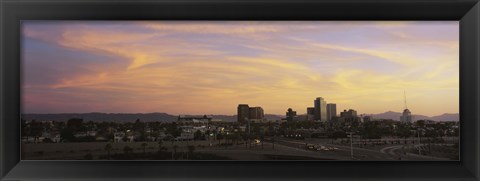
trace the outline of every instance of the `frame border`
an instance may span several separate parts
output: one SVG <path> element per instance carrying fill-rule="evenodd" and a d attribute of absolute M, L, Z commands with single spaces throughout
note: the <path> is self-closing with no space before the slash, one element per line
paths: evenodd
<path fill-rule="evenodd" d="M 480 3 L 476 0 L 391 0 L 387 2 L 379 0 L 261 0 L 145 0 L 136 1 L 130 0 L 0 0 L 0 135 L 0 180 L 104 180 L 108 179 L 135 180 L 163 179 L 188 180 L 314 180 L 322 179 L 337 180 L 463 180 L 479 180 L 480 151 L 479 147 L 480 117 L 480 55 Z M 344 161 L 340 162 L 262 161 L 161 161 L 157 162 L 149 161 L 20 161 L 19 122 L 20 114 L 20 60 L 20 20 L 341 20 L 460 20 L 460 90 L 461 142 L 460 161 L 432 162 L 397 162 L 393 161 L 375 162 Z"/>

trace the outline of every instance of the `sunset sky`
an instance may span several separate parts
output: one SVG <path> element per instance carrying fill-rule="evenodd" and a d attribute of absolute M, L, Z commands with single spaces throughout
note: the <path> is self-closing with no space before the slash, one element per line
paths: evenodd
<path fill-rule="evenodd" d="M 431 116 L 447 113 L 459 113 L 459 25 L 458 21 L 438 22 L 345 22 L 308 21 L 300 22 L 233 22 L 211 21 L 27 21 L 22 23 L 23 113 L 83 113 L 87 112 L 132 113 L 164 112 L 171 114 L 236 114 L 237 105 L 241 103 L 263 107 L 266 114 L 284 114 L 289 107 L 304 115 L 307 107 L 313 107 L 313 100 L 317 97 L 323 97 L 329 103 L 337 103 L 337 113 L 344 109 L 354 109 L 361 113 L 380 113 L 388 111 L 402 112 L 404 105 L 404 91 L 406 91 L 408 108 L 415 114 Z"/>

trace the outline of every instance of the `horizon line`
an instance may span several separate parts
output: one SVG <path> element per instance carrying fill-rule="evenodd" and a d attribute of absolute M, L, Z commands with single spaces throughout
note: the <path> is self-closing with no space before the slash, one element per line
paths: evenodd
<path fill-rule="evenodd" d="M 231 116 L 235 116 L 239 114 L 174 114 L 163 112 L 64 112 L 62 113 L 21 113 L 22 115 L 25 114 L 90 114 L 94 113 L 107 114 L 154 114 L 156 113 L 161 114 L 165 114 L 178 116 L 183 115 L 214 115 Z M 368 113 L 356 114 L 359 115 L 364 115 L 368 116 L 369 115 L 382 114 L 390 112 L 399 113 L 401 114 L 403 112 L 399 112 L 388 110 L 390 111 L 387 111 L 379 113 Z M 417 115 L 422 116 L 432 117 L 439 116 L 447 114 L 459 114 L 458 112 L 456 113 L 444 113 L 436 115 L 431 116 L 420 114 L 412 114 L 413 116 Z M 264 114 L 267 115 L 271 115 L 284 116 L 286 115 L 280 114 Z M 305 113 L 303 114 L 298 114 L 301 115 L 308 115 Z"/>

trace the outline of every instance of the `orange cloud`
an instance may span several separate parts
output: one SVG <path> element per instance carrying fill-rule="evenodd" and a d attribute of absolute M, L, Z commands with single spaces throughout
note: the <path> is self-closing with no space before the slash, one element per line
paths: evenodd
<path fill-rule="evenodd" d="M 40 39 L 54 45 L 81 52 L 91 56 L 106 55 L 114 58 L 111 64 L 84 63 L 80 65 L 91 72 L 66 74 L 60 77 L 49 86 L 35 87 L 46 93 L 41 95 L 57 100 L 51 103 L 53 107 L 61 107 L 62 101 L 54 96 L 61 94 L 66 102 L 78 102 L 78 106 L 70 105 L 72 110 L 77 109 L 102 112 L 166 112 L 174 114 L 236 114 L 235 105 L 242 103 L 263 106 L 267 113 L 282 114 L 287 108 L 291 107 L 304 114 L 306 107 L 313 105 L 313 99 L 320 96 L 338 104 L 338 110 L 353 108 L 365 113 L 375 113 L 391 110 L 397 111 L 403 108 L 403 90 L 407 91 L 413 113 L 432 115 L 447 112 L 458 112 L 458 60 L 457 41 L 443 40 L 419 42 L 413 40 L 415 36 L 406 31 L 399 33 L 385 33 L 387 37 L 373 37 L 367 42 L 355 42 L 351 31 L 359 31 L 355 36 L 362 36 L 366 31 L 360 27 L 383 32 L 395 28 L 415 28 L 415 23 L 354 23 L 342 22 L 341 26 L 334 26 L 336 22 L 328 22 L 329 26 L 318 22 L 294 22 L 297 26 L 279 23 L 243 22 L 238 23 L 206 22 L 151 22 L 131 23 L 125 22 L 129 27 L 122 29 L 100 27 L 93 24 L 76 27 L 65 26 L 55 35 L 26 28 L 23 35 L 31 38 Z M 41 101 L 30 95 L 31 104 Z M 339 43 L 331 43 L 333 37 L 337 38 Z M 27 82 L 27 93 L 33 89 Z"/>

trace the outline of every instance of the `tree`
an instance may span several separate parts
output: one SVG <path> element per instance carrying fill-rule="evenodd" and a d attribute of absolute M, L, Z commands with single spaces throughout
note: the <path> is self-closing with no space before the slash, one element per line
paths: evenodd
<path fill-rule="evenodd" d="M 111 144 L 107 144 L 105 147 L 105 149 L 107 152 L 108 159 L 110 159 L 110 153 L 112 149 L 112 145 Z"/>
<path fill-rule="evenodd" d="M 173 146 L 172 159 L 175 159 L 178 146 L 176 145 Z"/>
<path fill-rule="evenodd" d="M 206 135 L 208 140 L 210 140 L 210 135 L 211 131 L 210 130 L 206 130 L 205 135 Z"/>
<path fill-rule="evenodd" d="M 145 123 L 141 122 L 138 118 L 133 125 L 133 130 L 141 134 L 140 135 L 138 138 L 135 138 L 139 141 L 145 141 L 146 139 Z"/>
<path fill-rule="evenodd" d="M 234 145 L 238 145 L 238 142 L 240 138 L 240 134 L 237 132 L 233 133 L 231 136 L 232 142 Z"/>
<path fill-rule="evenodd" d="M 203 140 L 204 138 L 204 137 L 201 131 L 199 130 L 197 130 L 194 134 L 194 140 Z"/>
<path fill-rule="evenodd" d="M 35 139 L 35 142 L 40 141 L 38 140 L 41 135 L 43 130 L 43 126 L 42 122 L 37 121 L 33 120 L 30 123 L 30 131 L 31 137 L 32 135 Z"/>
<path fill-rule="evenodd" d="M 167 125 L 166 128 L 166 133 L 172 135 L 173 137 L 177 137 L 180 136 L 180 135 L 182 131 L 183 130 L 176 125 L 178 124 L 174 122 L 172 123 Z"/>
<path fill-rule="evenodd" d="M 28 141 L 28 137 L 30 133 L 29 127 L 26 126 L 28 126 L 25 119 L 21 119 L 21 133 L 22 137 L 26 137 L 27 138 L 26 140 Z"/>
<path fill-rule="evenodd" d="M 75 137 L 74 138 L 73 130 L 69 128 L 64 128 L 66 129 L 61 130 L 60 135 L 62 141 L 66 141 L 71 142 L 69 141 L 74 141 Z"/>
<path fill-rule="evenodd" d="M 346 138 L 347 136 L 347 134 L 343 131 L 336 131 L 332 133 L 331 138 L 335 139 L 336 140 L 339 138 Z"/>
<path fill-rule="evenodd" d="M 146 143 L 142 143 L 141 145 L 143 148 L 143 155 L 147 154 L 146 153 L 146 147 L 149 145 Z"/>
<path fill-rule="evenodd" d="M 218 139 L 218 144 L 220 144 L 220 142 L 223 138 L 224 140 L 224 135 L 220 133 L 219 132 L 216 136 L 217 141 Z"/>
<path fill-rule="evenodd" d="M 93 155 L 91 153 L 87 153 L 84 157 L 85 160 L 93 160 Z"/>
<path fill-rule="evenodd" d="M 158 140 L 157 145 L 158 143 L 158 152 L 159 152 L 164 149 L 163 146 L 163 141 L 162 140 Z"/>
<path fill-rule="evenodd" d="M 72 118 L 67 121 L 67 127 L 71 129 L 76 132 L 77 131 L 84 131 L 83 126 L 83 119 L 76 118 Z"/>
<path fill-rule="evenodd" d="M 396 136 L 403 138 L 404 138 L 404 144 L 406 144 L 406 139 L 411 136 L 412 133 L 411 130 L 410 126 L 406 124 L 399 124 L 397 128 Z"/>
<path fill-rule="evenodd" d="M 194 149 L 195 151 L 195 146 L 191 145 L 190 145 L 188 146 L 187 147 L 188 151 L 187 158 L 188 160 L 189 156 L 191 156 L 193 157 Z"/>
<path fill-rule="evenodd" d="M 363 138 L 370 139 L 378 139 L 382 137 L 381 131 L 379 127 L 378 122 L 374 121 L 376 122 L 368 122 L 364 123 L 361 129 L 361 133 L 363 137 Z"/>
<path fill-rule="evenodd" d="M 128 156 L 133 150 L 131 147 L 127 146 L 125 146 L 123 150 L 126 156 L 127 155 Z"/>
<path fill-rule="evenodd" d="M 162 140 L 166 141 L 170 141 L 172 146 L 174 145 L 175 138 L 173 136 L 169 135 L 167 136 Z"/>

